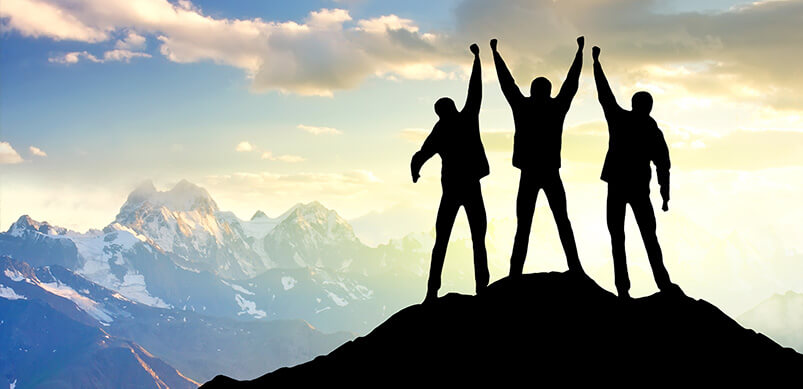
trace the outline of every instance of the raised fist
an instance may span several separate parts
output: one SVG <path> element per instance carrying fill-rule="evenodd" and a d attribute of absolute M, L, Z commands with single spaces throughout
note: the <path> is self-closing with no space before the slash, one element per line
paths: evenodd
<path fill-rule="evenodd" d="M 581 37 L 578 37 L 576 41 L 577 41 L 578 47 L 579 49 L 583 49 L 584 45 L 584 36 L 579 36 Z"/>
<path fill-rule="evenodd" d="M 493 51 L 496 51 L 497 49 L 497 39 L 493 38 L 495 39 L 491 39 L 490 44 L 491 47 Z"/>
<path fill-rule="evenodd" d="M 600 53 L 600 49 L 598 46 L 594 46 L 592 49 L 592 56 L 594 60 L 598 60 Z"/>
<path fill-rule="evenodd" d="M 479 55 L 479 46 L 475 43 L 473 43 L 470 47 L 470 51 L 475 55 Z"/>

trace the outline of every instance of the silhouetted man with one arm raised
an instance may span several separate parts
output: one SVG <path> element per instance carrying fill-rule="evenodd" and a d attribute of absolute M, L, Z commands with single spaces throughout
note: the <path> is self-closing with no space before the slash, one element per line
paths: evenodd
<path fill-rule="evenodd" d="M 629 298 L 630 283 L 626 263 L 624 225 L 626 205 L 630 204 L 642 236 L 656 283 L 662 292 L 680 292 L 680 288 L 671 282 L 663 262 L 661 249 L 656 234 L 656 221 L 649 195 L 649 186 L 651 178 L 651 161 L 655 164 L 663 203 L 662 210 L 668 211 L 670 166 L 669 151 L 663 135 L 650 113 L 653 103 L 652 97 L 648 92 L 642 91 L 635 93 L 632 98 L 632 111 L 625 110 L 618 105 L 602 69 L 599 59 L 600 49 L 595 46 L 592 51 L 594 62 L 594 75 L 599 98 L 608 124 L 609 136 L 609 147 L 600 178 L 608 183 L 607 214 L 607 224 L 610 233 L 617 291 L 621 298 Z"/>
<path fill-rule="evenodd" d="M 425 302 L 436 299 L 441 283 L 441 275 L 450 234 L 460 205 L 464 207 L 469 222 L 473 244 L 476 290 L 478 294 L 487 287 L 489 280 L 485 239 L 487 225 L 486 214 L 481 191 L 480 179 L 489 174 L 489 166 L 480 136 L 478 117 L 482 98 L 481 67 L 479 56 L 479 48 L 475 43 L 469 48 L 474 55 L 473 68 L 469 83 L 468 95 L 463 109 L 458 112 L 453 100 L 445 97 L 438 100 L 434 107 L 439 119 L 421 148 L 412 158 L 411 169 L 413 182 L 417 182 L 422 165 L 436 154 L 440 155 L 442 162 L 441 181 L 443 190 L 436 222 L 436 239 L 432 254 L 432 259 Z"/>
<path fill-rule="evenodd" d="M 517 277 L 521 275 L 526 257 L 536 200 L 539 191 L 543 189 L 551 207 L 568 264 L 570 272 L 581 275 L 585 274 L 580 262 L 572 229 L 567 211 L 565 190 L 560 176 L 562 135 L 564 119 L 570 107 L 571 102 L 577 91 L 582 65 L 582 52 L 584 44 L 584 37 L 577 38 L 578 49 L 565 81 L 556 97 L 551 97 L 551 84 L 547 78 L 539 77 L 533 80 L 530 90 L 531 96 L 525 97 L 520 91 L 497 49 L 497 39 L 490 40 L 498 77 L 504 95 L 512 108 L 515 123 L 513 165 L 521 170 L 519 189 L 516 206 L 518 224 L 511 259 L 510 277 Z"/>

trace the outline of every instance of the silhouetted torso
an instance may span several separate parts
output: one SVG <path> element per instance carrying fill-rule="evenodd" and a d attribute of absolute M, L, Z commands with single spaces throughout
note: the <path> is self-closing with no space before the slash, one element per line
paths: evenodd
<path fill-rule="evenodd" d="M 669 153 L 663 134 L 657 125 L 654 119 L 647 115 L 634 113 L 616 106 L 606 113 L 609 129 L 609 145 L 602 171 L 601 179 L 611 184 L 624 185 L 631 187 L 648 190 L 651 177 L 651 170 L 650 162 L 654 160 L 660 176 L 664 170 L 669 170 Z"/>
<path fill-rule="evenodd" d="M 515 127 L 514 140 L 513 165 L 520 169 L 547 171 L 559 169 L 561 165 L 561 152 L 563 124 L 572 99 L 560 96 L 556 98 L 537 99 L 533 97 L 524 97 L 519 94 L 509 100 L 513 113 Z"/>
<path fill-rule="evenodd" d="M 421 151 L 426 154 L 439 154 L 442 160 L 441 179 L 443 185 L 458 184 L 479 180 L 489 174 L 489 165 L 481 139 L 477 113 L 465 109 L 446 121 L 442 119 L 438 121 L 422 146 Z"/>

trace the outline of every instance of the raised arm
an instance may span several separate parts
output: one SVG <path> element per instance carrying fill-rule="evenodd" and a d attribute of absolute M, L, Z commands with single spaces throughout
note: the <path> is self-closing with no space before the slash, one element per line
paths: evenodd
<path fill-rule="evenodd" d="M 662 209 L 667 212 L 668 208 L 668 202 L 670 198 L 670 170 L 671 164 L 668 147 L 662 132 L 659 129 L 653 145 L 653 154 L 652 159 L 657 171 L 657 177 L 660 187 L 660 191 L 663 201 Z"/>
<path fill-rule="evenodd" d="M 470 46 L 470 50 L 474 54 L 474 58 L 472 72 L 469 83 L 468 93 L 465 104 L 461 112 L 471 112 L 478 115 L 480 110 L 482 95 L 481 64 L 479 56 L 479 46 L 475 43 Z"/>
<path fill-rule="evenodd" d="M 436 125 L 426 139 L 420 150 L 413 155 L 411 162 L 411 171 L 413 182 L 416 183 L 420 176 L 420 170 L 425 163 L 437 153 L 437 140 L 439 135 L 438 126 L 436 123 Z"/>
<path fill-rule="evenodd" d="M 503 93 L 509 103 L 512 103 L 516 100 L 523 99 L 523 96 L 501 56 L 497 50 L 497 39 L 491 39 L 490 44 L 492 49 L 494 61 L 498 79 Z"/>
<path fill-rule="evenodd" d="M 598 94 L 598 98 L 602 106 L 606 116 L 613 111 L 621 109 L 616 101 L 612 91 L 602 69 L 599 59 L 600 49 L 595 45 L 592 50 L 592 54 L 594 62 L 594 76 Z"/>
<path fill-rule="evenodd" d="M 557 97 L 559 101 L 563 102 L 567 105 L 570 104 L 578 89 L 579 83 L 579 77 L 581 72 L 583 59 L 584 37 L 580 35 L 577 39 L 578 48 L 573 62 Z"/>

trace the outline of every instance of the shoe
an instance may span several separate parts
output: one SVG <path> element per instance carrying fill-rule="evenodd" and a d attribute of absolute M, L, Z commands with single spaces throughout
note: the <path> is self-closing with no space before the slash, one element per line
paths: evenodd
<path fill-rule="evenodd" d="M 590 278 L 581 267 L 579 268 L 573 268 L 575 269 L 570 268 L 567 273 L 569 276 L 571 278 L 582 281 L 589 280 Z"/>
<path fill-rule="evenodd" d="M 671 283 L 670 284 L 661 288 L 660 287 L 660 292 L 663 294 L 675 296 L 686 296 L 684 292 L 682 290 L 677 284 Z"/>
<path fill-rule="evenodd" d="M 434 302 L 438 299 L 437 291 L 428 291 L 426 296 L 423 302 L 423 304 L 430 304 Z"/>

